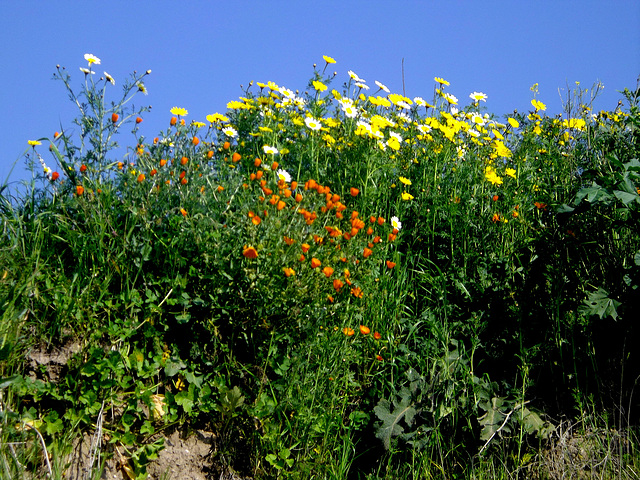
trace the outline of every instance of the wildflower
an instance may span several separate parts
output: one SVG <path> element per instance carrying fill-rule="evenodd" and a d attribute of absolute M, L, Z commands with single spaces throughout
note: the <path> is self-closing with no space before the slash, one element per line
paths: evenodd
<path fill-rule="evenodd" d="M 400 182 L 406 185 L 412 185 L 412 182 L 408 179 L 404 177 L 400 176 L 399 179 Z"/>
<path fill-rule="evenodd" d="M 385 91 L 386 93 L 390 93 L 390 90 L 383 84 L 376 80 L 374 83 L 380 88 L 378 89 Z"/>
<path fill-rule="evenodd" d="M 479 92 L 473 92 L 468 96 L 476 103 L 478 103 L 480 101 L 485 101 L 486 103 L 487 96 L 486 94 Z"/>
<path fill-rule="evenodd" d="M 285 267 L 284 266 L 283 271 L 286 277 L 294 276 L 295 275 L 295 271 L 291 268 Z"/>
<path fill-rule="evenodd" d="M 170 113 L 173 115 L 180 116 L 184 116 L 188 115 L 188 111 L 184 108 L 174 106 L 170 109 Z"/>
<path fill-rule="evenodd" d="M 94 64 L 101 64 L 101 60 L 97 57 L 91 54 L 88 54 L 88 53 L 84 55 L 84 59 L 89 63 L 89 65 L 96 63 Z"/>
<path fill-rule="evenodd" d="M 240 154 L 238 152 L 234 152 L 234 154 L 232 156 L 232 162 L 237 163 L 242 158 Z"/>
<path fill-rule="evenodd" d="M 323 54 L 323 58 L 327 64 L 333 64 L 337 62 L 331 57 L 324 55 Z"/>
<path fill-rule="evenodd" d="M 138 82 L 137 87 L 138 85 L 138 90 L 144 94 L 145 95 L 149 94 L 145 86 L 142 82 Z"/>
<path fill-rule="evenodd" d="M 220 121 L 225 122 L 229 121 L 228 117 L 218 113 L 214 113 L 216 114 L 210 114 L 206 116 L 207 121 L 211 123 L 215 123 L 220 122 Z"/>
<path fill-rule="evenodd" d="M 509 125 L 513 128 L 519 128 L 519 122 L 518 122 L 514 119 L 510 117 L 509 116 L 508 121 Z"/>
<path fill-rule="evenodd" d="M 323 91 L 327 90 L 328 87 L 326 85 L 319 81 L 314 80 L 312 83 L 313 86 L 315 90 L 316 90 L 319 92 L 323 92 Z"/>
<path fill-rule="evenodd" d="M 243 256 L 249 259 L 254 259 L 258 257 L 258 253 L 256 249 L 252 246 L 247 247 L 246 245 L 243 250 Z"/>
<path fill-rule="evenodd" d="M 356 333 L 355 332 L 352 328 L 348 327 L 344 327 L 342 331 L 347 336 L 352 336 Z"/>
<path fill-rule="evenodd" d="M 311 266 L 312 268 L 316 268 L 321 266 L 321 261 L 314 257 L 313 257 L 311 261 Z"/>
<path fill-rule="evenodd" d="M 434 80 L 435 81 L 440 84 L 443 85 L 449 86 L 450 84 L 449 82 L 440 77 L 435 77 Z"/>
<path fill-rule="evenodd" d="M 511 168 L 508 168 L 504 170 L 506 175 L 511 177 L 515 179 L 516 177 L 516 170 Z"/>
<path fill-rule="evenodd" d="M 285 243 L 290 246 L 291 245 L 296 242 L 295 241 L 295 240 L 290 238 L 286 236 L 283 237 Z"/>
<path fill-rule="evenodd" d="M 308 128 L 314 131 L 320 130 L 322 128 L 322 124 L 317 120 L 311 117 L 307 117 L 306 119 L 305 117 L 305 123 Z"/>
<path fill-rule="evenodd" d="M 285 181 L 283 182 L 288 183 L 291 181 L 291 177 L 289 173 L 285 170 L 281 169 L 276 172 L 276 175 L 279 181 Z"/>
<path fill-rule="evenodd" d="M 396 230 L 400 231 L 402 227 L 402 223 L 399 221 L 398 217 L 395 216 L 391 218 L 391 224 L 395 231 Z"/>
<path fill-rule="evenodd" d="M 377 340 L 381 339 L 382 335 L 379 332 L 375 331 L 373 335 L 374 339 Z"/>
<path fill-rule="evenodd" d="M 492 217 L 492 221 L 495 223 L 496 223 L 500 221 L 500 217 L 499 214 L 495 213 L 494 213 Z"/>
<path fill-rule="evenodd" d="M 344 285 L 344 283 L 342 280 L 338 279 L 334 279 L 333 282 L 333 288 L 337 291 L 335 292 L 339 292 Z"/>
<path fill-rule="evenodd" d="M 84 187 L 82 185 L 78 185 L 77 187 L 76 185 L 76 192 L 79 196 L 83 195 L 84 191 Z"/>
<path fill-rule="evenodd" d="M 334 269 L 330 267 L 326 266 L 327 267 L 324 267 L 322 271 L 324 275 L 328 278 L 334 273 Z"/>
<path fill-rule="evenodd" d="M 172 117 L 170 120 L 170 124 L 171 126 L 175 126 L 177 122 L 177 118 L 176 117 Z"/>
<path fill-rule="evenodd" d="M 363 257 L 366 258 L 367 258 L 373 253 L 371 249 L 365 247 L 363 251 Z"/>
<path fill-rule="evenodd" d="M 492 198 L 492 199 L 494 202 L 498 201 L 499 197 L 498 195 L 494 195 Z"/>
<path fill-rule="evenodd" d="M 139 176 L 138 174 L 137 181 L 138 183 L 142 183 L 145 179 L 146 178 L 144 174 L 140 174 Z"/>
<path fill-rule="evenodd" d="M 379 361 L 383 361 L 384 359 L 381 355 L 377 354 L 379 355 L 376 355 L 376 360 Z"/>
<path fill-rule="evenodd" d="M 350 193 L 353 197 L 357 196 L 360 192 L 358 188 L 352 187 L 350 189 Z"/>
<path fill-rule="evenodd" d="M 363 292 L 361 288 L 360 287 L 356 287 L 351 289 L 351 294 L 358 298 L 362 298 L 363 296 Z"/>
<path fill-rule="evenodd" d="M 453 95 L 445 92 L 443 96 L 447 102 L 452 105 L 457 105 L 458 101 L 457 97 L 456 97 Z"/>
<path fill-rule="evenodd" d="M 396 265 L 396 263 L 388 260 L 387 259 L 386 264 L 387 268 L 389 269 L 393 269 Z"/>
<path fill-rule="evenodd" d="M 112 123 L 117 123 L 119 119 L 119 115 L 116 113 L 112 113 L 111 118 Z"/>
<path fill-rule="evenodd" d="M 111 83 L 111 84 L 115 86 L 115 79 L 109 74 L 105 71 L 106 72 L 103 72 L 107 81 Z"/>
<path fill-rule="evenodd" d="M 265 154 L 274 155 L 279 153 L 277 148 L 266 145 L 264 145 L 263 148 L 263 150 Z"/>
<path fill-rule="evenodd" d="M 355 81 L 356 82 L 365 82 L 365 80 L 361 79 L 357 74 L 350 70 L 347 72 L 351 79 Z"/>
<path fill-rule="evenodd" d="M 497 175 L 495 171 L 492 166 L 487 166 L 485 170 L 485 177 L 488 181 L 494 185 L 499 185 L 503 183 L 503 182 L 502 178 Z"/>
<path fill-rule="evenodd" d="M 225 127 L 222 131 L 225 135 L 232 138 L 236 138 L 238 136 L 238 132 L 232 127 Z"/>
<path fill-rule="evenodd" d="M 535 108 L 536 112 L 539 111 L 545 111 L 547 107 L 546 106 L 545 104 L 535 99 L 532 99 L 531 102 L 532 106 Z"/>
<path fill-rule="evenodd" d="M 408 192 L 404 192 L 401 194 L 401 198 L 406 201 L 408 201 L 414 199 L 414 197 L 410 194 Z"/>
<path fill-rule="evenodd" d="M 544 210 L 546 209 L 547 205 L 547 204 L 539 202 L 534 202 L 534 206 L 535 205 L 537 209 Z"/>
<path fill-rule="evenodd" d="M 28 140 L 28 144 L 31 146 L 36 146 L 41 145 L 41 142 L 36 140 Z"/>
<path fill-rule="evenodd" d="M 366 326 L 362 325 L 360 325 L 359 329 L 362 335 L 368 335 L 370 332 L 370 328 Z"/>
<path fill-rule="evenodd" d="M 94 72 L 89 69 L 82 67 L 78 68 L 86 75 L 91 74 L 95 74 L 95 72 Z"/>

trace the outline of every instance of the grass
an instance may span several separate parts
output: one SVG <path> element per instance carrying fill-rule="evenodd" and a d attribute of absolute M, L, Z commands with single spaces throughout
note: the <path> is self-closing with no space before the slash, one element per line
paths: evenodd
<path fill-rule="evenodd" d="M 370 95 L 356 75 L 332 90 L 334 79 L 317 70 L 301 94 L 273 84 L 251 84 L 224 114 L 207 115 L 206 122 L 189 121 L 186 109 L 172 109 L 167 130 L 149 141 L 137 135 L 142 112 L 128 103 L 143 87 L 144 74 L 131 76 L 118 96 L 108 79 L 86 74 L 77 93 L 65 68 L 55 72 L 79 110 L 77 136 L 69 130 L 31 142 L 25 156 L 34 176 L 20 188 L 2 186 L 0 377 L 0 467 L 8 478 L 64 477 L 74 442 L 88 434 L 96 440 L 91 474 L 98 477 L 106 461 L 117 463 L 128 478 L 145 478 L 169 431 L 206 429 L 216 434 L 211 458 L 217 474 L 233 472 L 252 478 L 488 478 L 633 477 L 637 469 L 637 372 L 635 355 L 638 273 L 639 91 L 624 90 L 625 110 L 592 112 L 595 91 L 575 91 L 565 117 L 547 117 L 534 89 L 531 111 L 503 119 L 485 112 L 480 94 L 462 109 L 443 79 L 436 78 L 432 99 L 408 98 L 379 89 Z M 136 141 L 126 158 L 110 158 L 129 125 Z"/>

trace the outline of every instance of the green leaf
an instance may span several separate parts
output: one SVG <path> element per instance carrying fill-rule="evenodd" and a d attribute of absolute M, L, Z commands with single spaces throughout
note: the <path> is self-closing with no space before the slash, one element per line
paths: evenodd
<path fill-rule="evenodd" d="M 374 409 L 374 413 L 383 423 L 377 428 L 376 437 L 382 440 L 384 446 L 387 451 L 390 447 L 391 438 L 400 435 L 404 432 L 404 428 L 399 423 L 404 419 L 407 425 L 410 427 L 417 412 L 413 404 L 411 404 L 411 397 L 409 392 L 405 387 L 401 391 L 401 399 L 399 403 L 394 402 L 394 408 L 392 412 L 391 407 L 391 402 L 382 398 Z"/>
<path fill-rule="evenodd" d="M 501 410 L 504 401 L 504 397 L 493 397 L 490 402 L 484 402 L 479 405 L 486 413 L 478 419 L 479 422 L 482 427 L 481 436 L 481 440 L 488 441 L 492 436 L 496 434 L 498 430 L 504 421 L 505 415 Z"/>
<path fill-rule="evenodd" d="M 609 298 L 607 290 L 600 288 L 597 291 L 590 294 L 588 299 L 584 300 L 584 305 L 579 309 L 584 313 L 590 316 L 593 315 L 598 315 L 600 319 L 610 316 L 615 320 L 617 319 L 617 307 L 621 305 L 619 301 Z"/>
<path fill-rule="evenodd" d="M 625 206 L 629 206 L 632 202 L 636 202 L 639 198 L 637 194 L 634 194 L 619 190 L 614 190 L 614 194 L 618 199 L 622 201 Z"/>

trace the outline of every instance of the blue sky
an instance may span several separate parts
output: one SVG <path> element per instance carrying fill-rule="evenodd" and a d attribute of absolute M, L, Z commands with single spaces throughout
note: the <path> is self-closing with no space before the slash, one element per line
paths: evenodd
<path fill-rule="evenodd" d="M 578 80 L 586 89 L 599 79 L 606 87 L 594 107 L 612 111 L 621 97 L 617 90 L 635 87 L 640 70 L 640 3 L 636 0 L 596 1 L 517 0 L 499 1 L 303 1 L 146 1 L 114 0 L 107 2 L 72 0 L 57 2 L 4 0 L 0 7 L 0 62 L 4 73 L 0 82 L 0 102 L 5 112 L 0 117 L 0 183 L 4 182 L 11 166 L 27 147 L 27 140 L 51 135 L 62 126 L 69 128 L 76 113 L 61 82 L 51 80 L 56 64 L 67 67 L 76 86 L 84 79 L 78 68 L 86 65 L 82 55 L 92 53 L 103 61 L 95 70 L 112 74 L 120 86 L 131 71 L 153 70 L 145 83 L 150 94 L 136 98 L 135 105 L 150 105 L 154 108 L 144 116 L 141 133 L 150 138 L 166 128 L 172 106 L 186 107 L 189 120 L 204 120 L 207 113 L 224 112 L 227 102 L 243 94 L 239 86 L 252 81 L 273 81 L 292 90 L 304 90 L 316 64 L 322 65 L 322 55 L 332 56 L 338 62 L 331 68 L 339 73 L 334 87 L 341 85 L 351 69 L 371 85 L 377 79 L 395 92 L 402 93 L 402 60 L 407 96 L 432 97 L 435 75 L 450 81 L 448 91 L 458 97 L 462 107 L 470 102 L 468 95 L 475 90 L 488 94 L 487 111 L 501 115 L 530 109 L 531 84 L 539 83 L 539 99 L 548 105 L 548 115 L 562 113 L 559 88 L 573 87 Z M 25 178 L 21 159 L 11 179 Z M 125 133 L 118 138 L 121 144 L 133 145 L 133 137 Z"/>

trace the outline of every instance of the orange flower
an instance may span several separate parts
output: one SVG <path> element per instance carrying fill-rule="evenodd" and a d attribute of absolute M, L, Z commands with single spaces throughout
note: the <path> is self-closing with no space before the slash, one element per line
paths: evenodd
<path fill-rule="evenodd" d="M 111 118 L 112 123 L 117 123 L 119 119 L 119 115 L 116 113 L 112 113 Z"/>
<path fill-rule="evenodd" d="M 303 262 L 305 261 L 305 257 L 302 253 L 298 259 L 299 262 Z"/>
<path fill-rule="evenodd" d="M 344 327 L 342 331 L 347 336 L 352 336 L 356 333 L 355 332 L 352 328 L 348 327 Z"/>
<path fill-rule="evenodd" d="M 180 161 L 180 164 L 183 165 L 183 166 L 187 164 L 189 159 L 185 156 L 183 156 Z"/>
<path fill-rule="evenodd" d="M 254 259 L 258 257 L 258 253 L 256 249 L 254 247 L 250 246 L 249 247 L 245 246 L 244 247 L 242 255 L 249 259 Z"/>
<path fill-rule="evenodd" d="M 351 187 L 350 189 L 350 193 L 353 197 L 357 196 L 360 192 L 359 189 L 355 188 L 356 187 Z"/>
<path fill-rule="evenodd" d="M 329 295 L 327 295 L 327 298 L 328 302 L 333 303 L 334 301 L 334 300 L 333 296 Z"/>
<path fill-rule="evenodd" d="M 77 195 L 83 195 L 84 191 L 84 187 L 82 185 L 78 185 L 76 188 L 76 191 Z"/>
<path fill-rule="evenodd" d="M 395 241 L 395 240 L 397 236 L 396 234 L 390 233 L 388 236 L 388 241 L 391 242 Z"/>
<path fill-rule="evenodd" d="M 300 193 L 297 193 L 295 197 L 296 202 L 299 203 L 301 202 L 303 197 L 302 196 Z"/>
<path fill-rule="evenodd" d="M 188 213 L 187 212 L 183 207 L 182 209 L 181 207 L 180 212 L 184 217 L 186 217 Z"/>
<path fill-rule="evenodd" d="M 382 217 L 378 217 L 377 221 L 378 225 L 383 225 L 385 223 L 385 219 Z"/>
<path fill-rule="evenodd" d="M 495 201 L 493 202 L 498 201 L 499 197 L 498 195 L 494 195 L 492 198 L 492 200 Z"/>
<path fill-rule="evenodd" d="M 226 141 L 225 143 L 224 141 L 223 148 L 224 150 L 228 150 L 229 149 L 231 145 L 230 142 Z"/>
<path fill-rule="evenodd" d="M 142 183 L 145 179 L 146 178 L 144 174 L 139 174 L 137 178 L 137 182 L 140 183 Z"/>
<path fill-rule="evenodd" d="M 305 253 L 307 253 L 310 248 L 310 245 L 305 243 L 301 245 L 302 251 Z"/>
<path fill-rule="evenodd" d="M 330 267 L 327 266 L 323 268 L 323 272 L 326 277 L 329 278 L 334 273 L 334 269 Z"/>
<path fill-rule="evenodd" d="M 500 221 L 500 216 L 496 213 L 494 213 L 492 217 L 492 220 L 494 223 Z"/>
<path fill-rule="evenodd" d="M 83 164 L 84 165 L 81 165 L 80 169 L 79 169 L 81 173 L 83 173 L 87 170 L 87 166 Z"/>
<path fill-rule="evenodd" d="M 195 147 L 196 146 L 200 143 L 200 140 L 196 137 L 194 136 L 192 139 L 192 143 Z"/>
<path fill-rule="evenodd" d="M 376 360 L 381 361 L 383 361 L 384 360 L 382 356 L 380 355 L 376 355 Z"/>
<path fill-rule="evenodd" d="M 312 268 L 316 268 L 321 266 L 321 261 L 314 257 L 311 261 L 311 266 Z"/>
<path fill-rule="evenodd" d="M 151 170 L 150 173 L 151 176 L 155 176 L 157 174 L 157 170 L 155 168 Z"/>
<path fill-rule="evenodd" d="M 253 216 L 251 220 L 253 224 L 257 226 L 258 225 L 261 223 L 261 218 L 259 216 L 255 215 L 256 216 Z"/>
<path fill-rule="evenodd" d="M 280 200 L 277 205 L 277 210 L 283 210 L 281 209 L 285 208 L 286 204 L 284 201 Z"/>
<path fill-rule="evenodd" d="M 218 186 L 217 188 L 217 192 L 221 192 L 224 191 L 224 187 L 222 186 Z"/>
<path fill-rule="evenodd" d="M 212 150 L 209 150 L 207 153 L 207 158 L 210 159 L 213 157 L 214 153 Z"/>
<path fill-rule="evenodd" d="M 286 236 L 284 236 L 284 242 L 288 245 L 290 246 L 291 245 L 296 242 L 295 241 L 295 240 L 290 238 Z"/>
<path fill-rule="evenodd" d="M 59 177 L 59 173 L 56 171 L 51 174 L 51 181 L 56 181 Z"/>
<path fill-rule="evenodd" d="M 512 217 L 515 218 L 516 218 L 520 215 L 519 214 L 517 211 L 513 211 L 512 213 Z"/>
<path fill-rule="evenodd" d="M 358 298 L 362 298 L 363 297 L 363 293 L 361 288 L 359 287 L 354 287 L 356 288 L 352 288 L 351 291 L 352 295 L 353 295 Z"/>
<path fill-rule="evenodd" d="M 373 253 L 371 249 L 365 247 L 363 253 L 364 258 L 367 258 Z"/>
<path fill-rule="evenodd" d="M 184 179 L 186 175 L 186 171 L 182 171 L 179 176 L 180 179 Z"/>
<path fill-rule="evenodd" d="M 361 324 L 359 328 L 362 335 L 368 335 L 370 332 L 370 328 L 366 326 L 362 325 Z"/>
<path fill-rule="evenodd" d="M 278 162 L 276 162 L 274 161 L 271 166 L 271 170 L 274 171 L 276 171 L 277 170 L 279 165 Z"/>
<path fill-rule="evenodd" d="M 142 122 L 144 120 L 140 117 L 137 117 L 136 120 L 136 124 L 138 124 Z"/>
<path fill-rule="evenodd" d="M 186 178 L 182 178 L 181 180 L 181 184 L 184 185 L 186 185 L 188 183 L 188 179 Z"/>
<path fill-rule="evenodd" d="M 170 125 L 173 126 L 175 126 L 177 122 L 177 118 L 176 117 L 172 117 L 170 121 Z"/>
<path fill-rule="evenodd" d="M 238 152 L 234 152 L 234 154 L 232 156 L 232 160 L 235 164 L 236 163 L 242 158 L 240 154 Z"/>
<path fill-rule="evenodd" d="M 165 159 L 161 159 L 160 162 L 160 166 L 163 167 L 167 164 L 167 160 Z"/>
<path fill-rule="evenodd" d="M 296 190 L 297 186 L 298 186 L 298 182 L 296 181 L 292 181 L 290 185 L 291 190 Z"/>
<path fill-rule="evenodd" d="M 286 277 L 294 276 L 295 275 L 295 271 L 291 268 L 286 267 L 282 269 Z"/>
<path fill-rule="evenodd" d="M 387 265 L 388 269 L 393 269 L 396 265 L 397 264 L 388 260 L 386 262 L 386 267 Z"/>
<path fill-rule="evenodd" d="M 367 235 L 371 235 L 373 234 L 373 230 L 370 226 L 367 230 Z"/>
<path fill-rule="evenodd" d="M 545 210 L 547 206 L 547 204 L 539 202 L 534 202 L 534 206 L 535 205 L 537 209 Z"/>
<path fill-rule="evenodd" d="M 374 332 L 373 336 L 375 340 L 378 340 L 382 338 L 380 337 L 382 337 L 380 333 L 376 331 L 377 332 Z"/>
<path fill-rule="evenodd" d="M 334 279 L 333 282 L 333 286 L 336 291 L 339 292 L 344 285 L 344 281 L 343 283 L 340 279 Z"/>

